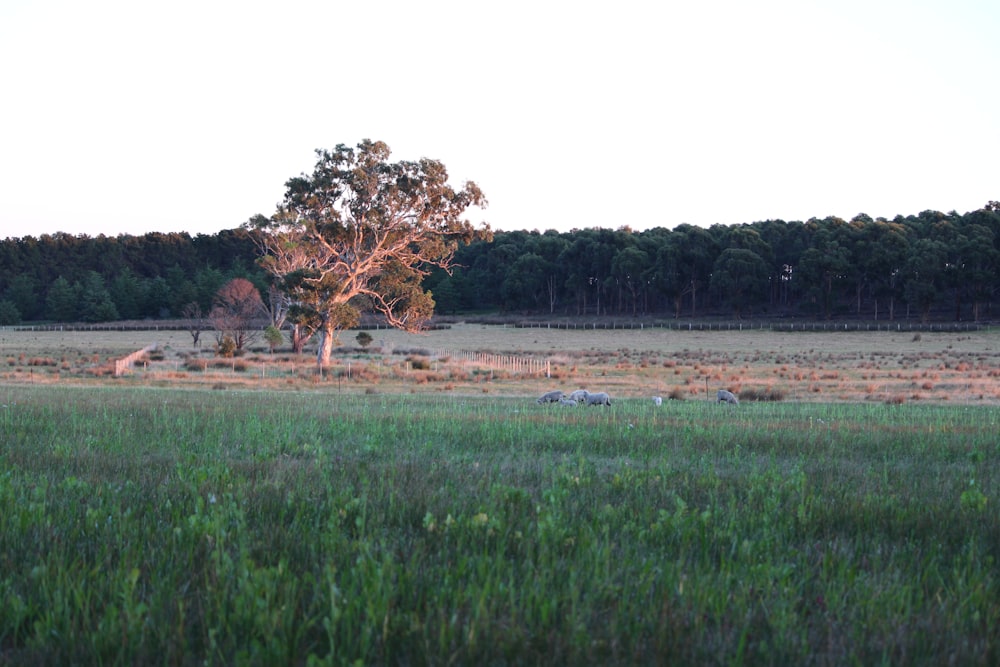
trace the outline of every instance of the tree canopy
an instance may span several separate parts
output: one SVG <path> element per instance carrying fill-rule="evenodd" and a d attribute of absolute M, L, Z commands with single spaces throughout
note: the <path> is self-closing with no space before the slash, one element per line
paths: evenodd
<path fill-rule="evenodd" d="M 304 330 L 321 334 L 317 363 L 327 365 L 338 330 L 356 325 L 361 313 L 369 309 L 382 315 L 390 326 L 417 332 L 433 314 L 434 299 L 420 284 L 433 267 L 450 273 L 456 248 L 477 238 L 491 238 L 488 226 L 477 228 L 462 217 L 470 206 L 486 207 L 486 198 L 473 181 L 458 189 L 449 184 L 445 165 L 435 160 L 389 162 L 390 150 L 386 143 L 366 140 L 352 148 L 340 143 L 333 151 L 318 149 L 314 171 L 288 180 L 284 199 L 270 219 L 258 214 L 246 226 L 255 232 L 263 254 L 260 264 L 289 301 L 289 319 Z"/>

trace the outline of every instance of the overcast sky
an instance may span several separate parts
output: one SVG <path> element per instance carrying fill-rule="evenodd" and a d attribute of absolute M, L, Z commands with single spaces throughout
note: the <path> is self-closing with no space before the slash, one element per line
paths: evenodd
<path fill-rule="evenodd" d="M 445 163 L 456 186 L 473 179 L 491 203 L 468 217 L 504 231 L 732 224 L 770 219 L 910 215 L 928 209 L 966 213 L 1000 197 L 1000 3 L 995 0 L 773 0 L 560 2 L 508 0 L 490 3 L 463 0 L 226 2 L 175 0 L 171 2 L 0 0 L 0 238 L 63 232 L 90 236 L 182 231 L 211 234 L 236 227 L 256 213 L 272 214 L 290 177 L 313 170 L 316 149 L 380 139 L 393 149 L 393 159 L 435 158 Z"/>

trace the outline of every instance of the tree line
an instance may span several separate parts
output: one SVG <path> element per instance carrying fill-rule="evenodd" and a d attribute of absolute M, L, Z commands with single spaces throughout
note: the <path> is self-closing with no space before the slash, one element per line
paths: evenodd
<path fill-rule="evenodd" d="M 829 320 L 834 318 L 981 321 L 992 317 L 992 299 L 1000 283 L 1000 202 L 990 202 L 981 209 L 964 214 L 929 211 L 890 220 L 860 214 L 849 220 L 832 217 L 788 222 L 777 220 L 704 228 L 685 224 L 639 232 L 628 229 L 586 229 L 569 232 L 496 232 L 491 243 L 477 242 L 457 249 L 453 275 L 436 272 L 426 280 L 441 314 L 483 310 L 554 316 L 715 317 L 797 317 Z"/>
<path fill-rule="evenodd" d="M 0 324 L 15 324 L 28 321 L 85 322 L 177 318 L 193 306 L 206 313 L 212 309 L 214 298 L 223 285 L 235 278 L 249 279 L 260 289 L 266 289 L 267 282 L 256 264 L 257 247 L 244 229 L 222 231 L 217 234 L 192 236 L 185 233 L 151 233 L 139 236 L 121 235 L 114 237 L 58 234 L 0 240 Z"/>
<path fill-rule="evenodd" d="M 886 219 L 860 214 L 849 220 L 831 217 L 789 222 L 776 220 L 703 228 L 690 225 L 634 231 L 627 227 L 579 229 L 568 232 L 499 231 L 456 248 L 450 272 L 433 267 L 423 281 L 440 315 L 498 312 L 514 315 L 689 318 L 709 317 L 910 320 L 986 321 L 992 318 L 992 300 L 1000 280 L 1000 202 L 990 202 L 983 208 L 963 214 L 932 211 Z M 180 317 L 193 305 L 208 314 L 220 289 L 235 278 L 245 279 L 266 296 L 273 279 L 260 265 L 261 245 L 252 225 L 208 235 L 150 233 L 139 236 L 93 237 L 58 234 L 0 240 L 0 325 L 32 321 L 89 322 Z"/>

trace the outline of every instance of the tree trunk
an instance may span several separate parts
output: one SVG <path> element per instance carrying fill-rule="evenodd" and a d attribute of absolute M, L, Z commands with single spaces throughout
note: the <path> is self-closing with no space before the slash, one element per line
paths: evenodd
<path fill-rule="evenodd" d="M 294 354 L 301 354 L 306 343 L 311 336 L 312 335 L 308 333 L 298 324 L 292 324 L 291 339 L 292 349 Z"/>
<path fill-rule="evenodd" d="M 319 332 L 321 337 L 317 352 L 317 366 L 320 371 L 329 365 L 335 338 L 335 330 L 332 322 L 325 322 Z"/>

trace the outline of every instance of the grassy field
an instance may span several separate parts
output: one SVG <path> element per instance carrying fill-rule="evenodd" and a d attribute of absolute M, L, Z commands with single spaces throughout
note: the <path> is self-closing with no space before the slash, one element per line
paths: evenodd
<path fill-rule="evenodd" d="M 62 333 L 0 330 L 0 382 L 202 387 L 283 390 L 335 390 L 341 393 L 431 393 L 530 396 L 552 388 L 604 390 L 616 397 L 671 397 L 684 400 L 711 398 L 720 387 L 748 397 L 763 396 L 798 402 L 922 402 L 1000 405 L 1000 332 L 993 330 L 963 333 L 921 333 L 857 332 L 823 333 L 751 331 L 589 330 L 523 329 L 458 323 L 450 328 L 417 335 L 391 330 L 373 331 L 374 342 L 365 350 L 356 345 L 356 332 L 345 332 L 331 366 L 319 375 L 312 355 L 272 354 L 258 345 L 236 360 L 215 357 L 212 337 L 206 332 L 202 347 L 195 348 L 187 331 Z M 124 378 L 112 378 L 113 361 L 155 343 L 158 351 L 138 362 Z M 544 372 L 530 372 L 511 364 L 530 359 L 544 365 Z"/>
<path fill-rule="evenodd" d="M 846 374 L 862 359 L 915 360 L 902 374 L 964 372 L 987 385 L 996 341 L 990 334 L 851 339 L 835 336 L 753 339 L 601 336 L 575 339 L 526 329 L 490 341 L 460 330 L 379 342 L 380 354 L 344 352 L 337 367 L 383 365 L 363 380 L 332 372 L 320 380 L 305 361 L 285 375 L 252 379 L 253 370 L 139 371 L 119 380 L 86 369 L 147 345 L 148 340 L 35 341 L 35 349 L 0 333 L 3 355 L 15 358 L 0 386 L 0 664 L 457 664 L 992 665 L 1000 662 L 1000 446 L 995 396 L 937 399 L 931 389 L 920 400 L 842 399 L 828 386 L 776 401 L 718 405 L 704 399 L 705 376 L 711 390 L 738 372 L 747 388 L 783 365 Z M 451 359 L 467 349 L 567 360 L 552 378 L 470 368 Z M 533 402 L 540 389 L 615 386 L 611 408 L 566 408 Z M 685 399 L 655 406 L 647 397 L 680 366 Z M 449 373 L 451 363 L 480 379 L 422 380 L 414 373 Z M 67 356 L 55 366 L 20 366 L 20 356 Z M 183 348 L 179 341 L 162 342 L 165 365 Z M 413 368 L 425 356 L 431 368 Z"/>

